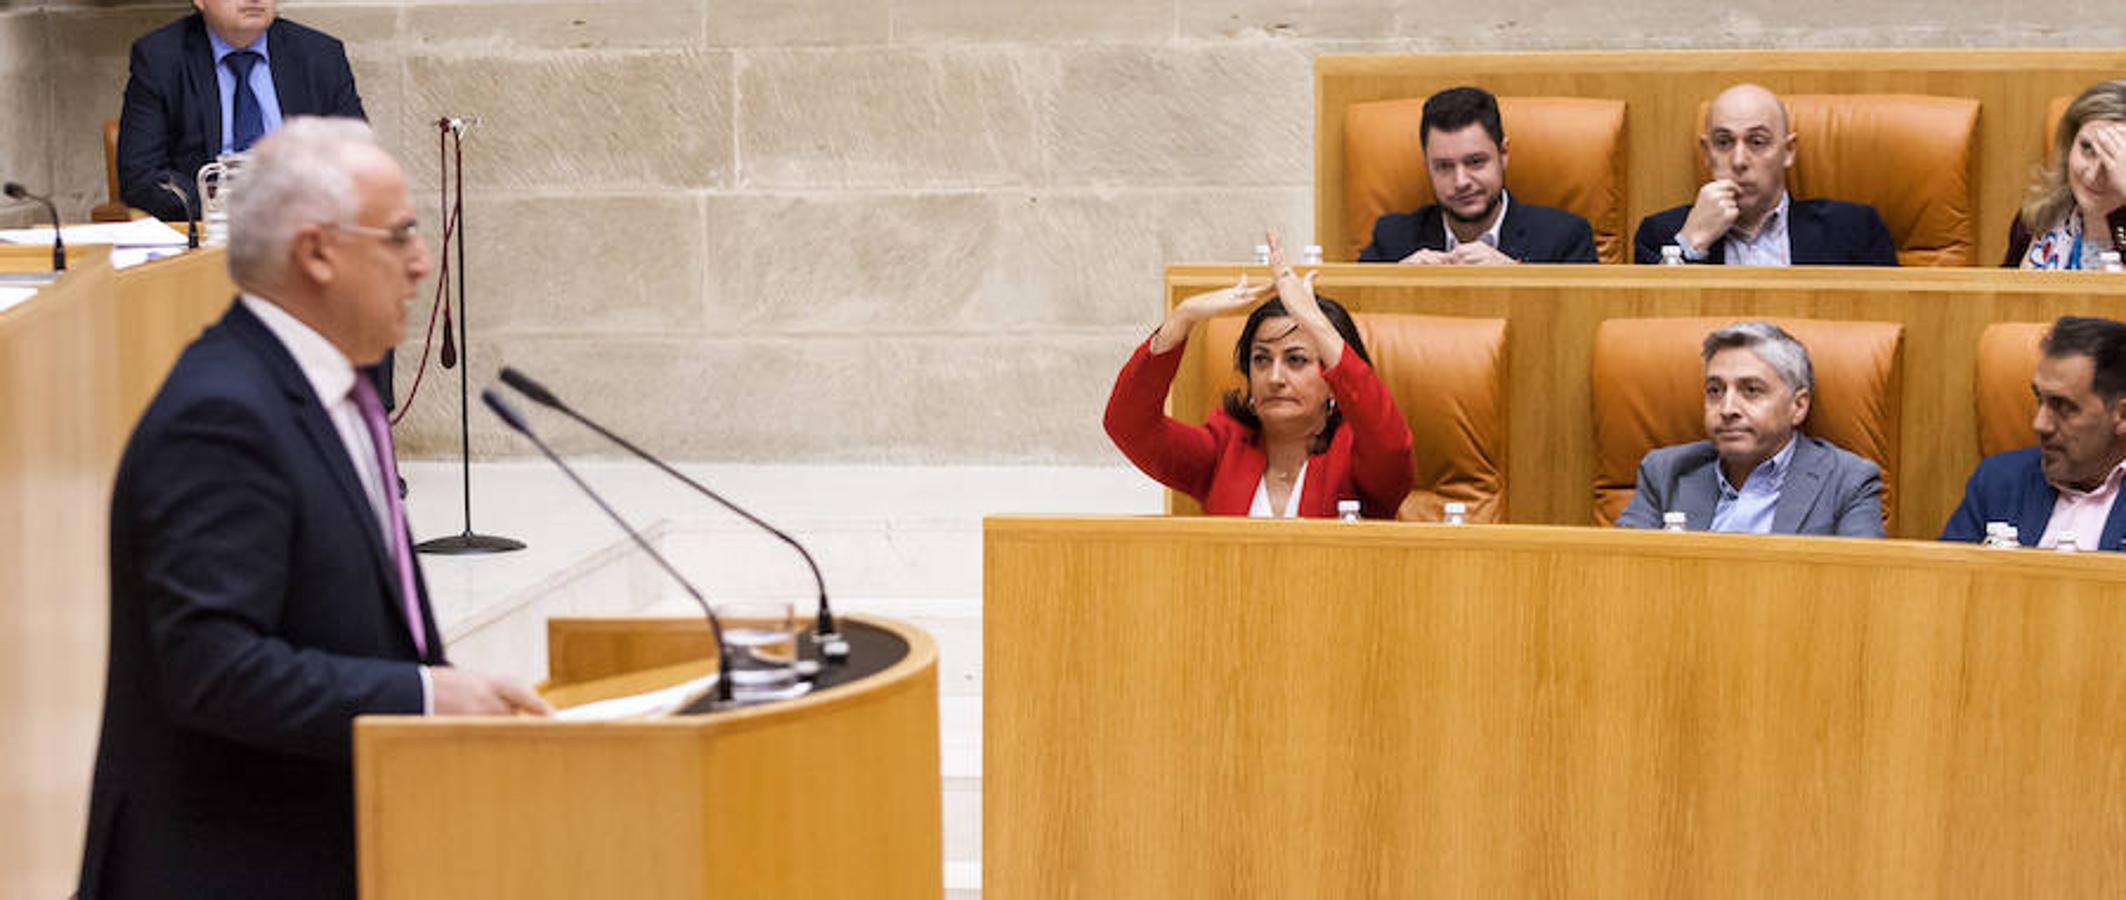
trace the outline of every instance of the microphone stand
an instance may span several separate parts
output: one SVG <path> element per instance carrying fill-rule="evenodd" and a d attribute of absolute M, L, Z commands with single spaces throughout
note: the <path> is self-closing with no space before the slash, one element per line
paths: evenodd
<path fill-rule="evenodd" d="M 484 555 L 525 549 L 526 543 L 512 538 L 477 533 L 473 530 L 469 451 L 469 342 L 466 338 L 466 298 L 465 237 L 463 231 L 464 183 L 462 168 L 462 137 L 468 122 L 457 118 L 443 118 L 436 123 L 450 138 L 456 153 L 455 178 L 439 170 L 439 178 L 455 182 L 456 191 L 449 215 L 456 238 L 456 262 L 458 313 L 456 320 L 458 334 L 460 383 L 461 496 L 463 500 L 464 527 L 460 534 L 423 541 L 414 546 L 416 552 L 438 555 Z"/>

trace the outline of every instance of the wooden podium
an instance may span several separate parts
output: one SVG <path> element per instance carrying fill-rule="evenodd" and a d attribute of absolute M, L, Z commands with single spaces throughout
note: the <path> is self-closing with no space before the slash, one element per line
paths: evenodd
<path fill-rule="evenodd" d="M 878 618 L 844 615 L 845 631 L 866 625 L 905 643 L 906 652 L 883 671 L 791 701 L 712 714 L 600 723 L 513 719 L 360 718 L 354 735 L 360 892 L 368 900 L 415 898 L 859 898 L 936 900 L 942 893 L 941 794 L 935 644 L 919 628 Z M 555 620 L 549 624 L 550 699 L 564 707 L 674 684 L 710 672 L 707 629 L 699 618 Z"/>
<path fill-rule="evenodd" d="M 2126 554 L 2007 551 L 1919 542 L 1635 532 L 1581 528 L 1183 519 L 990 519 L 985 523 L 984 892 L 999 898 L 1571 897 L 2119 897 L 2126 888 Z"/>

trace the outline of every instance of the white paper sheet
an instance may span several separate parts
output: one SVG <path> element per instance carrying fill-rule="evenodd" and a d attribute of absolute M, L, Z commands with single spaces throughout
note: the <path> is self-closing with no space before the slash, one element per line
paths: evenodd
<path fill-rule="evenodd" d="M 4 312 L 10 308 L 35 296 L 38 292 L 39 288 L 0 285 L 0 312 Z"/>
<path fill-rule="evenodd" d="M 110 244 L 120 246 L 155 246 L 184 245 L 187 239 L 183 233 L 153 217 L 123 222 L 65 226 L 62 230 L 62 238 L 70 244 Z M 48 227 L 0 230 L 0 243 L 49 246 L 52 242 L 52 230 Z"/>
<path fill-rule="evenodd" d="M 562 721 L 610 721 L 661 716 L 674 713 L 715 684 L 718 676 L 711 674 L 666 688 L 641 694 L 600 701 L 560 710 L 555 718 Z"/>

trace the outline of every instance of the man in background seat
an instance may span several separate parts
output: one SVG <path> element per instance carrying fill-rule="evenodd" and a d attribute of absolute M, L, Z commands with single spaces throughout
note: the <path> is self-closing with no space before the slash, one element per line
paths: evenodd
<path fill-rule="evenodd" d="M 1798 431 L 1810 411 L 1814 384 L 1812 366 L 1806 348 L 1784 330 L 1765 322 L 1744 322 L 1715 331 L 1705 337 L 1704 417 L 1709 440 L 1657 449 L 1643 459 L 1636 475 L 1636 494 L 1617 522 L 1622 527 L 1661 528 L 1665 512 L 1683 511 L 1688 530 L 1884 538 L 1879 466 L 1867 459 Z"/>
<path fill-rule="evenodd" d="M 1388 213 L 1375 222 L 1372 242 L 1360 252 L 1359 261 L 1438 264 L 1596 263 L 1592 228 L 1586 220 L 1570 212 L 1513 201 L 1504 186 L 1509 150 L 1496 97 L 1476 87 L 1456 87 L 1438 93 L 1427 99 L 1421 115 L 1420 140 L 1436 202 L 1410 213 Z"/>
<path fill-rule="evenodd" d="M 1795 159 L 1796 142 L 1785 107 L 1772 91 L 1750 83 L 1727 88 L 1710 105 L 1700 143 L 1713 178 L 1700 189 L 1694 202 L 1645 217 L 1634 237 L 1636 263 L 1660 264 L 1664 246 L 1681 247 L 1683 261 L 1690 263 L 1767 266 L 1814 265 L 1898 265 L 1895 242 L 1876 210 L 1870 206 L 1827 199 L 1794 200 L 1787 191 L 1787 173 Z"/>

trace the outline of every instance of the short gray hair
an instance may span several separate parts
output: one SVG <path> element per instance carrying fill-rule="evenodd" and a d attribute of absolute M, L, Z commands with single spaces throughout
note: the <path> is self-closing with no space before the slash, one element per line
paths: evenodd
<path fill-rule="evenodd" d="M 372 128 L 360 120 L 345 118 L 295 117 L 256 144 L 244 163 L 230 196 L 228 261 L 232 279 L 246 287 L 280 278 L 286 265 L 289 245 L 295 232 L 304 225 L 350 222 L 359 210 L 359 199 L 349 165 L 350 147 L 380 148 Z"/>
<path fill-rule="evenodd" d="M 1813 367 L 1806 347 L 1784 330 L 1769 322 L 1753 321 L 1738 323 L 1713 331 L 1704 338 L 1702 356 L 1707 364 L 1721 350 L 1736 348 L 1751 350 L 1767 363 L 1792 390 L 1813 392 Z"/>

